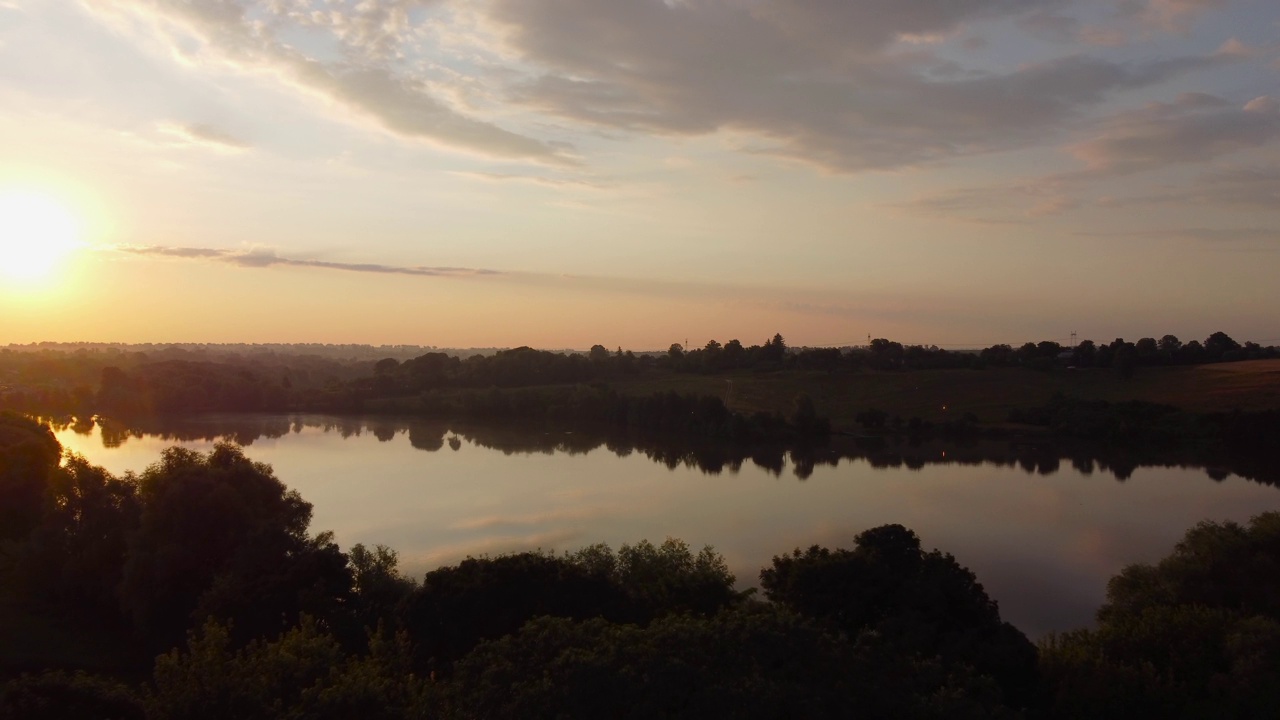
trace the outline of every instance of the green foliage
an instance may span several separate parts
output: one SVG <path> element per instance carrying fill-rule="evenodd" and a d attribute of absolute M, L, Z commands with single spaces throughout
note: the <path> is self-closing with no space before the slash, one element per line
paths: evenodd
<path fill-rule="evenodd" d="M 353 584 L 354 602 L 358 620 L 365 628 L 392 627 L 397 620 L 396 615 L 397 608 L 417 588 L 417 582 L 400 574 L 398 566 L 398 553 L 385 545 L 377 545 L 371 550 L 360 544 L 355 544 L 349 551 L 348 558 Z"/>
<path fill-rule="evenodd" d="M 936 664 L 882 651 L 872 638 L 858 646 L 831 635 L 814 623 L 776 608 L 760 607 L 719 613 L 710 617 L 670 616 L 645 627 L 611 624 L 601 619 L 579 622 L 561 618 L 538 618 L 513 635 L 480 646 L 460 663 L 448 690 L 448 717 L 591 718 L 785 718 L 912 718 L 999 717 L 1006 713 L 987 685 L 964 674 L 948 675 Z"/>
<path fill-rule="evenodd" d="M 0 411 L 0 499 L 0 541 L 21 539 L 34 528 L 39 521 L 44 502 L 44 492 L 48 477 L 57 468 L 62 448 L 47 426 L 17 414 Z"/>
<path fill-rule="evenodd" d="M 797 434 L 803 437 L 824 437 L 830 434 L 831 430 L 830 420 L 819 416 L 812 399 L 807 393 L 802 393 L 796 396 L 792 413 L 789 419 Z"/>
<path fill-rule="evenodd" d="M 789 422 L 779 414 L 758 412 L 749 416 L 729 410 L 722 398 L 712 394 L 684 394 L 673 391 L 638 396 L 623 394 L 602 385 L 565 387 L 498 389 L 423 394 L 416 411 L 435 417 L 505 422 L 517 421 L 564 428 L 593 429 L 609 428 L 660 437 L 713 439 L 741 443 L 783 442 L 803 437 L 826 436 L 831 426 L 810 407 L 800 416 L 804 426 Z"/>
<path fill-rule="evenodd" d="M 327 535 L 308 537 L 312 506 L 276 479 L 269 466 L 248 460 L 236 446 L 221 444 L 207 455 L 175 447 L 165 451 L 160 462 L 149 467 L 137 481 L 142 508 L 138 530 L 131 539 L 121 587 L 121 602 L 138 627 L 157 640 L 172 644 L 195 618 L 213 617 L 235 619 L 247 638 L 261 636 L 291 626 L 302 611 L 329 617 L 349 592 L 351 581 L 346 559 Z"/>
<path fill-rule="evenodd" d="M 1108 584 L 1108 601 L 1099 611 L 1099 622 L 1106 623 L 1152 606 L 1197 605 L 1228 610 L 1247 615 L 1260 615 L 1280 620 L 1280 532 L 1280 513 L 1270 512 L 1254 517 L 1247 527 L 1231 522 L 1219 523 L 1203 522 L 1190 529 L 1171 554 L 1154 566 L 1136 565 L 1128 567 Z"/>
<path fill-rule="evenodd" d="M 454 566 L 440 568 L 426 574 L 422 583 L 401 606 L 401 626 L 407 629 L 414 643 L 417 667 L 445 669 L 483 640 L 495 639 L 514 632 L 531 618 L 543 615 L 578 618 L 600 617 L 621 618 L 626 610 L 626 597 L 607 577 L 596 574 L 564 558 L 531 552 L 487 558 L 469 558 Z"/>
<path fill-rule="evenodd" d="M 235 651 L 228 628 L 212 622 L 190 637 L 186 652 L 175 650 L 157 659 L 153 676 L 153 687 L 147 697 L 148 720 L 281 720 L 358 717 L 367 720 L 424 717 L 427 686 L 409 670 L 407 645 L 404 639 L 373 638 L 367 656 L 345 658 L 338 641 L 305 616 L 300 625 L 271 642 L 255 641 Z"/>
<path fill-rule="evenodd" d="M 80 455 L 69 454 L 64 465 L 50 473 L 45 491 L 45 510 L 37 526 L 17 552 L 16 575 L 23 596 L 32 601 L 56 603 L 72 611 L 100 617 L 106 614 L 114 615 L 117 609 L 116 589 L 122 578 L 128 539 L 138 525 L 140 508 L 133 478 L 118 479 L 99 467 L 91 465 Z"/>
<path fill-rule="evenodd" d="M 116 682 L 80 673 L 72 674 L 56 671 L 33 675 L 24 675 L 0 685 L 0 720 L 144 720 L 146 716 L 143 704 L 129 688 Z"/>
<path fill-rule="evenodd" d="M 915 533 L 899 525 L 889 525 L 867 530 L 857 536 L 854 550 L 814 547 L 774 558 L 771 566 L 760 571 L 761 586 L 768 599 L 852 637 L 871 631 L 904 652 L 939 657 L 950 666 L 969 666 L 996 679 L 1007 694 L 1020 701 L 1029 698 L 1035 681 L 1035 649 L 1019 631 L 1001 620 L 998 609 L 971 572 L 958 564 L 950 554 L 923 551 Z"/>
<path fill-rule="evenodd" d="M 669 614 L 686 613 L 709 615 L 735 602 L 740 597 L 733 589 L 735 579 L 721 556 L 708 545 L 695 555 L 684 541 L 668 537 L 659 547 L 645 540 L 633 545 L 623 545 L 615 555 L 608 545 L 598 544 L 566 556 L 593 574 L 600 574 L 608 578 L 628 599 L 630 618 L 643 622 Z"/>
<path fill-rule="evenodd" d="M 409 630 L 419 667 L 445 670 L 483 640 L 491 640 L 516 632 L 523 624 L 539 615 L 577 619 L 603 618 L 615 622 L 646 623 L 657 617 L 679 613 L 712 614 L 740 599 L 733 589 L 734 578 L 721 557 L 708 547 L 695 555 L 683 541 L 669 539 L 658 547 L 646 541 L 624 546 L 616 553 L 603 543 L 563 556 L 532 552 L 485 558 L 469 558 L 456 566 L 441 568 L 427 574 L 422 584 L 402 605 L 402 626 Z"/>
<path fill-rule="evenodd" d="M 1052 637 L 1040 646 L 1045 676 L 1046 703 L 1052 717 L 1132 717 L 1132 711 L 1167 718 L 1238 718 L 1273 717 L 1280 713 L 1280 581 L 1275 570 L 1280 562 L 1280 512 L 1256 516 L 1247 528 L 1234 523 L 1201 523 L 1187 532 L 1172 554 L 1155 565 L 1134 565 L 1111 580 L 1108 589 L 1108 601 L 1098 612 L 1098 628 Z"/>

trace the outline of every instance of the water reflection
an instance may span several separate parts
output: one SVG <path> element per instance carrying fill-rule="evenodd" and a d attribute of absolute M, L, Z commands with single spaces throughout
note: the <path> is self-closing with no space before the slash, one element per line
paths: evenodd
<path fill-rule="evenodd" d="M 742 447 L 604 434 L 544 432 L 509 427 L 448 425 L 413 418 L 226 415 L 127 423 L 63 419 L 56 424 L 61 443 L 114 473 L 141 470 L 171 444 L 204 451 L 222 439 L 245 445 L 250 458 L 271 464 L 280 478 L 315 506 L 313 530 L 333 530 L 341 545 L 384 543 L 399 550 L 407 571 L 416 574 L 470 555 L 536 549 L 572 550 L 594 542 L 622 543 L 676 536 L 696 547 L 712 543 L 724 556 L 744 587 L 754 585 L 760 568 L 774 555 L 813 544 L 848 546 L 861 529 L 897 522 L 916 530 L 927 547 L 944 549 L 973 570 L 1008 618 L 1031 636 L 1087 625 L 1103 599 L 1107 580 L 1128 564 L 1162 558 L 1189 527 L 1205 519 L 1245 521 L 1261 511 L 1280 509 L 1273 458 L 1218 458 L 1212 448 L 1138 451 L 1044 442 L 917 443 L 840 438 L 818 448 Z"/>
<path fill-rule="evenodd" d="M 873 468 L 918 470 L 929 465 L 985 465 L 1020 468 L 1028 474 L 1051 475 L 1060 471 L 1064 462 L 1083 476 L 1097 472 L 1125 482 L 1140 467 L 1200 469 L 1216 483 L 1234 475 L 1266 485 L 1280 485 L 1280 454 L 1248 455 L 1212 447 L 1119 447 L 1044 438 L 1028 439 L 915 440 L 905 438 L 835 437 L 821 445 L 736 445 L 677 437 L 657 437 L 622 433 L 546 432 L 520 426 L 451 424 L 414 418 L 307 415 L 208 415 L 123 421 L 107 418 L 45 418 L 56 430 L 89 437 L 97 428 L 103 448 L 117 449 L 132 439 L 153 438 L 176 443 L 229 441 L 247 447 L 262 439 L 278 439 L 310 428 L 347 439 L 368 433 L 383 443 L 406 434 L 411 447 L 428 452 L 461 449 L 463 442 L 507 454 L 586 454 L 602 447 L 622 458 L 638 453 L 669 468 L 689 467 L 711 475 L 739 472 L 745 461 L 778 477 L 789 466 L 793 477 L 806 481 L 819 466 L 835 467 L 842 461 L 865 461 Z"/>

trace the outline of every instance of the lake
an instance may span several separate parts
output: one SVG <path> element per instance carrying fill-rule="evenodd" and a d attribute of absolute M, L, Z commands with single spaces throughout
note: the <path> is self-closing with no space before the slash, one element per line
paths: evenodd
<path fill-rule="evenodd" d="M 723 555 L 743 587 L 756 586 L 759 571 L 774 555 L 815 544 L 850 547 L 858 531 L 895 522 L 915 530 L 926 548 L 939 548 L 975 572 L 1006 618 L 1032 637 L 1088 625 L 1105 596 L 1106 581 L 1129 563 L 1154 561 L 1167 554 L 1186 529 L 1205 519 L 1245 521 L 1261 512 L 1280 509 L 1280 488 L 1236 476 L 1226 469 L 1155 465 L 1127 459 L 1006 442 L 963 447 L 894 445 L 789 452 L 779 448 L 731 449 L 485 427 L 452 427 L 427 421 L 298 415 L 294 416 L 209 416 L 135 426 L 110 423 L 57 426 L 61 444 L 115 473 L 142 470 L 171 445 L 208 451 L 219 438 L 241 443 L 250 458 L 273 465 L 277 476 L 314 505 L 313 531 L 332 530 L 344 549 L 356 543 L 389 545 L 400 553 L 402 568 L 413 575 L 475 555 L 535 549 L 564 551 L 603 541 L 611 545 L 676 537 L 697 549 L 710 544 Z"/>

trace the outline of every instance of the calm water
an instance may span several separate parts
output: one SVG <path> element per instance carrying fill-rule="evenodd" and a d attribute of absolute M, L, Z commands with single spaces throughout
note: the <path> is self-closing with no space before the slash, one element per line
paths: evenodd
<path fill-rule="evenodd" d="M 399 550 L 404 568 L 415 575 L 470 555 L 540 548 L 567 550 L 602 541 L 612 545 L 677 536 L 696 548 L 710 544 L 723 554 L 743 586 L 755 585 L 759 570 L 773 555 L 807 545 L 850 546 L 856 532 L 884 523 L 900 523 L 916 531 L 927 548 L 939 547 L 973 570 L 1009 620 L 1033 637 L 1089 624 L 1104 596 L 1107 579 L 1129 563 L 1153 561 L 1167 554 L 1186 529 L 1204 519 L 1245 521 L 1261 511 L 1280 510 L 1280 489 L 1216 471 L 1214 480 L 1202 469 L 1167 467 L 1124 468 L 1117 474 L 1086 462 L 1045 459 L 944 465 L 943 450 L 927 450 L 923 467 L 875 467 L 871 461 L 830 454 L 815 465 L 778 452 L 751 459 L 673 452 L 654 462 L 655 451 L 575 436 L 472 430 L 457 432 L 438 424 L 309 416 L 263 417 L 223 416 L 142 429 L 85 425 L 56 433 L 64 446 L 117 473 L 142 470 L 172 444 L 205 451 L 221 436 L 243 443 L 250 458 L 272 464 L 278 477 L 315 505 L 313 531 L 334 530 L 340 545 L 384 543 Z"/>

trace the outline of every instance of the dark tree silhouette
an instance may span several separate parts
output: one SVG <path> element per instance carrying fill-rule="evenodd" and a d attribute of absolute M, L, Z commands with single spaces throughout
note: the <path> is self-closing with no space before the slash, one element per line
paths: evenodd
<path fill-rule="evenodd" d="M 235 446 L 221 443 L 207 455 L 176 447 L 165 450 L 160 461 L 147 469 L 138 479 L 142 511 L 138 530 L 131 539 L 121 590 L 122 603 L 140 629 L 170 648 L 196 618 L 215 617 L 235 620 L 235 630 L 251 638 L 291 626 L 302 612 L 332 617 L 352 584 L 346 560 L 326 534 L 313 539 L 307 533 L 312 507 L 294 491 L 288 491 L 267 465 L 251 461 Z"/>
<path fill-rule="evenodd" d="M 1051 636 L 1041 646 L 1048 718 L 1122 718 L 1136 715 L 1171 718 L 1275 718 L 1280 711 L 1280 576 L 1274 571 L 1280 561 L 1280 512 L 1256 516 L 1247 527 L 1232 523 L 1202 523 L 1188 531 L 1173 553 L 1154 565 L 1131 565 L 1109 582 L 1106 604 L 1098 611 L 1098 628 Z"/>
<path fill-rule="evenodd" d="M 923 551 L 916 534 L 900 525 L 887 525 L 859 533 L 853 550 L 814 547 L 774 558 L 771 566 L 761 570 L 760 581 L 766 597 L 805 616 L 815 618 L 853 636 L 870 631 L 905 650 L 943 658 L 947 663 L 970 666 L 995 678 L 1012 698 L 1026 702 L 1035 687 L 1035 650 L 1023 634 L 1001 619 L 995 602 L 990 599 L 973 574 L 948 554 Z"/>
<path fill-rule="evenodd" d="M 62 448 L 47 426 L 10 412 L 0 412 L 0 540 L 16 540 L 25 537 L 39 522 L 45 499 L 45 491 L 49 478 L 58 466 Z"/>

